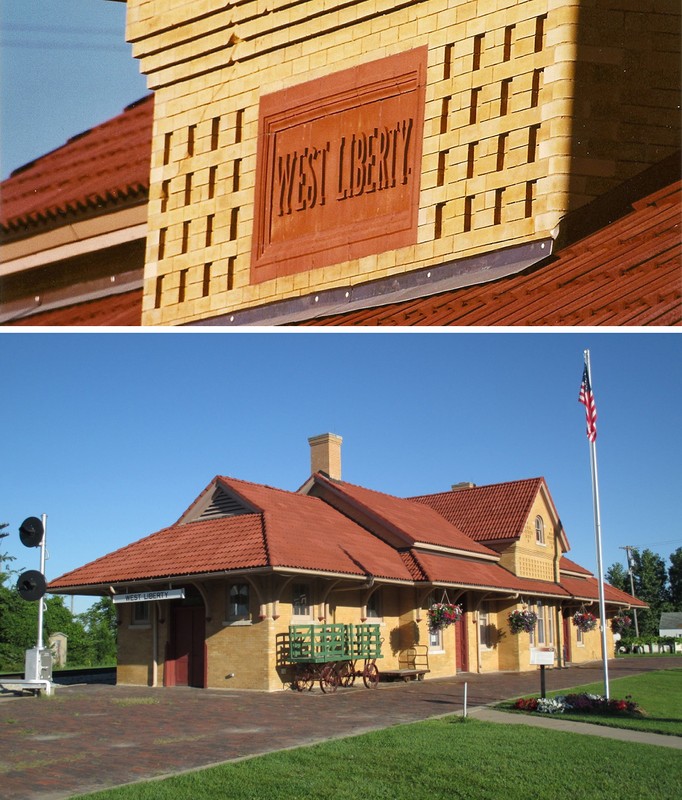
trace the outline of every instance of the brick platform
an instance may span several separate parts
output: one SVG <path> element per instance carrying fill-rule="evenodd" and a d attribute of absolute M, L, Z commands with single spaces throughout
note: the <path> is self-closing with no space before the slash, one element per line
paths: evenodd
<path fill-rule="evenodd" d="M 333 694 L 287 692 L 275 693 L 97 685 L 58 687 L 53 697 L 41 699 L 0 695 L 0 765 L 3 800 L 52 800 L 273 751 L 463 711 L 463 684 L 467 683 L 469 708 L 539 691 L 539 671 L 528 673 L 461 674 L 458 678 L 382 685 L 375 691 L 356 686 Z M 547 690 L 566 688 L 602 680 L 601 664 L 547 671 Z M 653 670 L 682 667 L 682 657 L 617 660 L 608 665 L 611 679 Z"/>

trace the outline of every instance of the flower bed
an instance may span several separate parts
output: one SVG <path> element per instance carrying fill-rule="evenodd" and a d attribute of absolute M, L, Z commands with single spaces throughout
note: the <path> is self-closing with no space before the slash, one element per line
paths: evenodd
<path fill-rule="evenodd" d="M 629 695 L 624 699 L 607 699 L 603 696 L 595 694 L 583 693 L 581 694 L 572 694 L 550 698 L 521 698 L 514 703 L 513 709 L 529 712 L 546 713 L 553 713 L 576 712 L 590 714 L 617 715 L 642 716 L 642 711 Z"/>

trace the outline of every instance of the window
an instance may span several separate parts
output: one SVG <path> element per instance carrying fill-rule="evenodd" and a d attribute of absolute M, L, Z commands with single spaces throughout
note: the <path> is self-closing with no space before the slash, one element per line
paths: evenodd
<path fill-rule="evenodd" d="M 491 622 L 490 607 L 489 603 L 483 603 L 479 611 L 479 645 L 481 649 L 492 649 L 493 645 L 493 626 Z"/>
<path fill-rule="evenodd" d="M 554 626 L 553 615 L 554 611 L 551 606 L 545 606 L 539 599 L 529 607 L 537 614 L 537 625 L 530 637 L 530 643 L 532 647 L 549 646 L 554 645 Z"/>
<path fill-rule="evenodd" d="M 443 650 L 442 635 L 442 631 L 441 629 L 433 631 L 429 631 L 429 649 L 434 651 L 438 651 Z"/>
<path fill-rule="evenodd" d="M 381 619 L 383 615 L 379 596 L 377 592 L 374 592 L 368 599 L 366 607 L 367 618 L 376 619 Z"/>
<path fill-rule="evenodd" d="M 309 586 L 307 584 L 295 583 L 292 590 L 292 612 L 293 616 L 310 617 L 311 613 L 310 596 Z"/>
<path fill-rule="evenodd" d="M 536 543 L 539 544 L 544 545 L 545 541 L 544 522 L 541 516 L 537 516 L 535 520 L 535 533 Z"/>
<path fill-rule="evenodd" d="M 139 603 L 132 603 L 132 611 L 131 615 L 132 619 L 132 625 L 150 625 L 150 620 L 149 605 L 147 602 Z"/>
<path fill-rule="evenodd" d="M 228 620 L 233 621 L 246 621 L 250 620 L 250 608 L 249 585 L 244 583 L 231 585 L 229 590 L 227 616 Z"/>
<path fill-rule="evenodd" d="M 578 646 L 584 646 L 584 634 L 582 630 L 580 628 L 576 627 L 576 642 Z"/>
<path fill-rule="evenodd" d="M 545 645 L 546 641 L 545 620 L 545 610 L 541 601 L 538 601 L 536 611 L 538 617 L 537 624 L 537 641 L 538 645 Z"/>
<path fill-rule="evenodd" d="M 443 643 L 442 629 L 433 631 L 429 629 L 428 642 L 429 650 L 434 651 L 443 651 L 444 648 Z M 438 602 L 434 594 L 429 596 L 428 603 L 429 607 L 435 603 Z"/>

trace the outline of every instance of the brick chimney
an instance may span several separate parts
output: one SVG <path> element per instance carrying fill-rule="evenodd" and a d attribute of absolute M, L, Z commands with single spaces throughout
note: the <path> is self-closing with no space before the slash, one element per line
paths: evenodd
<path fill-rule="evenodd" d="M 341 480 L 341 451 L 342 437 L 332 433 L 325 433 L 308 439 L 310 447 L 311 463 L 311 474 L 318 472 L 323 472 L 332 479 L 337 480 Z"/>

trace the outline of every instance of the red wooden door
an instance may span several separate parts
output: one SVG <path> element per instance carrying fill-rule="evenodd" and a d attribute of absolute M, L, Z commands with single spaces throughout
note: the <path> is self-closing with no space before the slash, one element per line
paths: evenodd
<path fill-rule="evenodd" d="M 174 684 L 182 686 L 204 687 L 204 650 L 205 628 L 204 609 L 200 606 L 177 606 L 173 612 L 173 638 Z"/>
<path fill-rule="evenodd" d="M 461 619 L 455 626 L 456 646 L 455 650 L 456 654 L 456 672 L 469 672 L 468 647 L 468 632 L 467 628 L 468 622 L 468 615 L 464 613 Z"/>
<path fill-rule="evenodd" d="M 571 662 L 571 626 L 569 616 L 563 616 L 563 661 L 564 665 Z"/>

